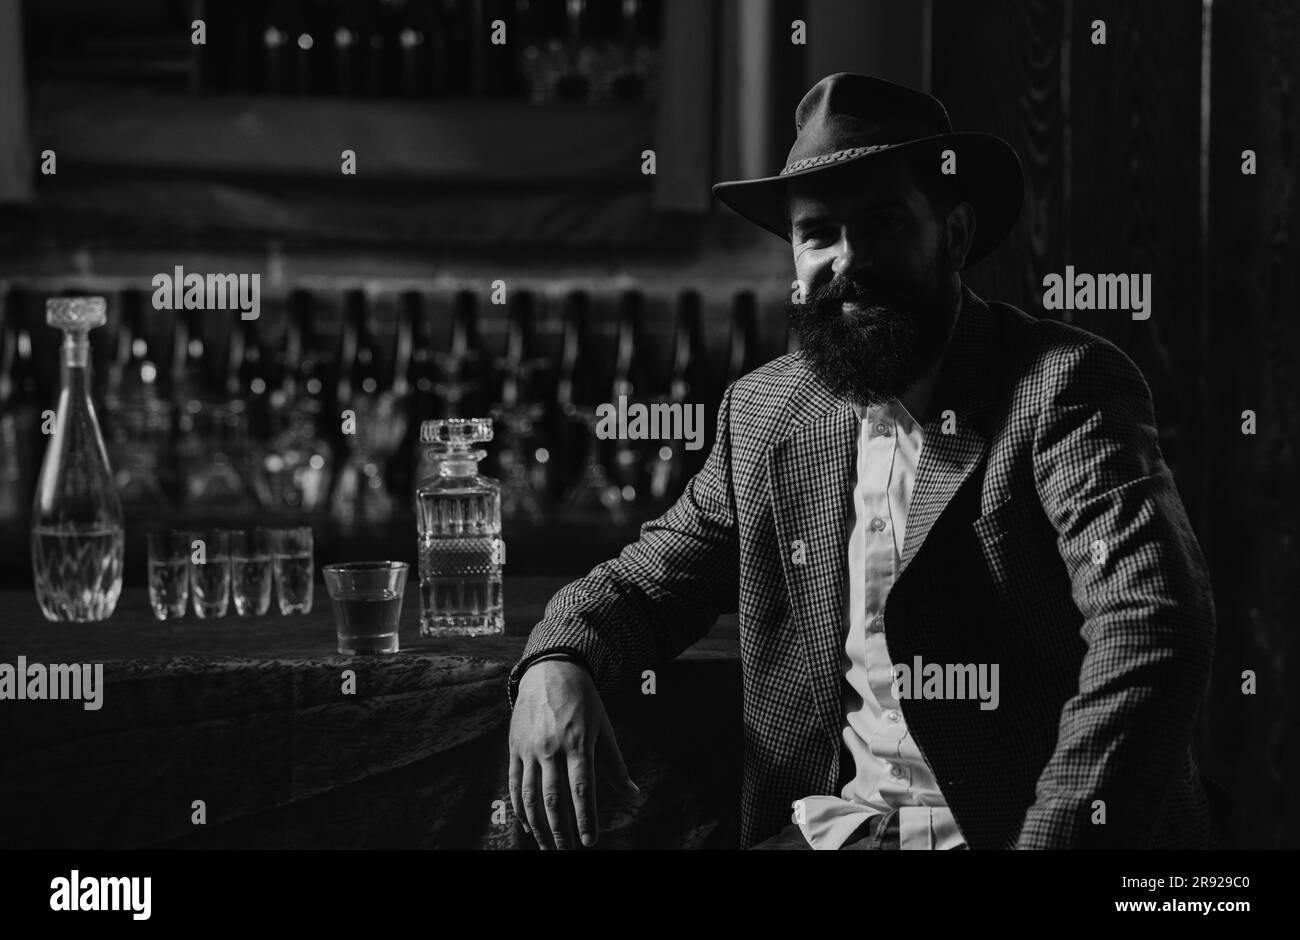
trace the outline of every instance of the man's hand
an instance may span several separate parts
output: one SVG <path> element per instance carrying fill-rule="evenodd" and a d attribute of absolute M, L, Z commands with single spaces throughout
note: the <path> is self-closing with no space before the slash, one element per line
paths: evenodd
<path fill-rule="evenodd" d="M 529 667 L 520 680 L 509 733 L 509 789 L 514 810 L 543 849 L 577 848 L 579 837 L 583 846 L 594 845 L 599 834 L 594 767 L 599 756 L 602 772 L 618 791 L 630 795 L 640 792 L 628 774 L 600 696 L 588 672 L 578 663 L 549 659 Z"/>

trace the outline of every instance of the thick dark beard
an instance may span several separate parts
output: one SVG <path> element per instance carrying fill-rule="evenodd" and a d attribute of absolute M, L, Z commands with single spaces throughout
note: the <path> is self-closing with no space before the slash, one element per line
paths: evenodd
<path fill-rule="evenodd" d="M 953 322 L 956 301 L 936 264 L 920 284 L 904 285 L 877 277 L 869 282 L 864 274 L 851 281 L 838 277 L 807 296 L 805 304 L 788 303 L 791 326 L 800 334 L 803 355 L 813 372 L 834 394 L 864 405 L 880 404 L 896 398 L 933 369 L 941 357 Z M 841 305 L 851 299 L 863 305 L 864 313 L 845 313 Z"/>

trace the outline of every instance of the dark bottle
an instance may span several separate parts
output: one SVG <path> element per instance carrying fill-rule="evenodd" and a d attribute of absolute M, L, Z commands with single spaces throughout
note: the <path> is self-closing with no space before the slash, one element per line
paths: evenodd
<path fill-rule="evenodd" d="M 312 94 L 330 91 L 332 83 L 328 73 L 333 65 L 331 50 L 331 30 L 333 15 L 332 5 L 311 2 L 302 4 L 292 41 L 294 62 L 294 93 L 299 94 Z"/>
<path fill-rule="evenodd" d="M 636 404 L 647 406 L 652 404 L 652 385 L 643 330 L 645 303 L 644 294 L 639 290 L 626 290 L 621 295 L 619 301 L 611 402 L 620 414 L 624 411 L 623 398 L 629 407 Z M 634 502 L 645 495 L 645 468 L 649 449 L 657 445 L 649 436 L 632 437 L 633 426 L 629 421 L 628 437 L 619 436 L 613 450 L 614 481 L 626 502 Z M 652 429 L 648 428 L 644 432 L 650 435 Z"/>
<path fill-rule="evenodd" d="M 320 420 L 327 400 L 324 384 L 325 376 L 313 326 L 316 313 L 316 306 L 311 291 L 299 288 L 290 293 L 287 303 L 288 312 L 284 351 L 280 369 L 284 406 L 307 412 L 314 422 Z"/>
<path fill-rule="evenodd" d="M 451 331 L 447 351 L 437 355 L 441 380 L 437 388 L 440 400 L 439 417 L 480 417 L 486 405 L 485 370 L 479 333 L 478 296 L 471 291 L 461 290 L 453 296 Z"/>
<path fill-rule="evenodd" d="M 407 97 L 426 97 L 433 94 L 435 80 L 434 67 L 436 23 L 433 4 L 422 1 L 408 3 L 398 25 L 396 36 L 396 51 L 398 62 L 398 92 Z"/>
<path fill-rule="evenodd" d="M 523 86 L 520 92 L 535 103 L 550 101 L 556 97 L 556 86 L 559 76 L 564 70 L 566 23 L 565 0 L 516 0 L 517 24 L 511 43 L 517 42 L 520 53 L 519 67 Z"/>
<path fill-rule="evenodd" d="M 340 350 L 337 366 L 338 372 L 338 394 L 340 403 L 344 406 L 359 394 L 373 395 L 378 393 L 380 386 L 380 371 L 376 347 L 369 329 L 369 303 L 363 290 L 356 289 L 347 291 L 344 297 L 344 311 Z"/>
<path fill-rule="evenodd" d="M 159 390 L 162 378 L 155 347 L 149 334 L 146 313 L 146 292 L 131 288 L 120 292 L 118 307 L 120 311 L 117 354 L 110 368 L 106 398 L 110 452 L 119 494 L 125 504 L 167 507 L 171 501 L 168 491 L 174 489 L 174 482 L 168 471 L 171 461 L 172 402 Z"/>
<path fill-rule="evenodd" d="M 358 80 L 366 95 L 378 97 L 390 97 L 398 93 L 400 80 L 400 57 L 399 38 L 403 8 L 396 3 L 372 1 L 365 4 L 364 13 L 350 14 L 349 22 L 357 25 L 361 32 L 361 54 L 364 65 L 364 77 Z"/>
<path fill-rule="evenodd" d="M 22 523 L 28 518 L 31 508 L 38 461 L 45 438 L 40 433 L 41 409 L 51 406 L 35 366 L 28 315 L 29 298 L 26 290 L 12 286 L 6 293 L 0 312 L 0 521 Z"/>
<path fill-rule="evenodd" d="M 269 401 L 270 393 L 269 368 L 260 339 L 257 320 L 240 319 L 231 330 L 226 372 L 226 395 L 236 413 L 242 414 L 249 434 L 254 441 L 263 441 L 269 436 Z"/>
<path fill-rule="evenodd" d="M 589 71 L 590 50 L 586 43 L 589 20 L 586 0 L 566 0 L 565 64 L 556 81 L 556 96 L 563 100 L 580 101 L 588 99 L 591 94 L 591 79 Z"/>
<path fill-rule="evenodd" d="M 482 50 L 483 92 L 486 96 L 506 98 L 519 98 L 525 95 L 525 82 L 521 70 L 520 51 L 529 39 L 529 0 L 483 0 L 482 9 L 481 35 L 475 46 Z M 504 42 L 493 42 L 500 34 L 494 28 L 494 22 L 504 27 Z"/>
<path fill-rule="evenodd" d="M 597 348 L 590 321 L 591 303 L 587 292 L 575 291 L 567 296 L 564 309 L 562 348 L 556 396 L 558 422 L 552 438 L 557 442 L 556 472 L 553 476 L 557 485 L 570 483 L 565 499 L 569 510 L 580 515 L 609 512 L 619 521 L 622 517 L 622 497 L 606 473 L 604 441 L 598 436 L 599 406 L 608 402 L 612 385 L 612 376 Z"/>
<path fill-rule="evenodd" d="M 616 347 L 612 390 L 615 397 L 626 396 L 630 400 L 636 398 L 646 398 L 650 392 L 650 385 L 644 352 L 643 328 L 645 304 L 644 294 L 638 290 L 627 290 L 621 294 L 618 302 Z"/>
<path fill-rule="evenodd" d="M 403 293 L 399 298 L 398 328 L 395 346 L 393 391 L 405 404 L 405 433 L 393 459 L 389 464 L 387 477 L 390 491 L 402 498 L 412 495 L 416 486 L 425 473 L 436 473 L 436 466 L 425 461 L 426 446 L 420 444 L 421 422 L 435 418 L 438 375 L 434 358 L 424 295 L 420 291 L 412 290 Z"/>
<path fill-rule="evenodd" d="M 301 31 L 301 25 L 297 12 L 297 4 L 286 0 L 272 0 L 261 35 L 262 63 L 262 88 L 267 94 L 278 95 L 288 94 L 294 90 L 297 74 L 296 40 Z"/>
<path fill-rule="evenodd" d="M 672 356 L 669 396 L 672 401 L 707 403 L 711 396 L 707 351 L 704 345 L 702 320 L 703 306 L 701 294 L 695 290 L 686 290 L 681 293 L 678 299 Z"/>
<path fill-rule="evenodd" d="M 200 310 L 181 310 L 175 312 L 173 359 L 171 375 L 173 397 L 190 414 L 196 413 L 202 404 L 212 400 L 217 390 L 209 360 L 207 339 L 204 328 L 205 311 Z"/>
<path fill-rule="evenodd" d="M 575 418 L 581 408 L 593 409 L 605 398 L 604 391 L 607 387 L 601 379 L 601 370 L 596 356 L 590 331 L 591 300 L 586 291 L 573 291 L 566 296 L 563 310 L 561 352 L 556 394 L 558 407 L 564 417 Z"/>
<path fill-rule="evenodd" d="M 664 440 L 658 442 L 649 471 L 651 498 L 657 502 L 672 500 L 679 495 L 687 479 L 703 465 L 705 422 L 713 406 L 711 385 L 702 328 L 702 298 L 697 290 L 685 290 L 678 297 L 668 386 L 666 420 L 669 426 Z"/>
<path fill-rule="evenodd" d="M 593 410 L 602 397 L 596 359 L 591 350 L 590 325 L 590 296 L 584 291 L 573 291 L 566 296 L 563 304 L 561 345 L 556 384 L 555 407 L 552 412 L 551 439 L 556 442 L 556 450 L 551 456 L 556 469 L 552 474 L 553 486 L 562 486 L 574 477 L 582 467 L 587 431 L 580 409 Z"/>
<path fill-rule="evenodd" d="M 730 384 L 754 369 L 764 361 L 759 344 L 757 299 L 753 291 L 741 291 L 734 296 L 731 316 L 726 381 Z"/>
<path fill-rule="evenodd" d="M 478 32 L 474 19 L 474 4 L 467 0 L 438 0 L 438 14 L 436 28 L 437 39 L 433 51 L 435 85 L 437 94 L 444 96 L 464 96 L 482 93 L 482 58 L 477 49 L 476 36 Z M 485 33 L 481 38 L 486 42 L 488 37 Z"/>
<path fill-rule="evenodd" d="M 371 31 L 370 19 L 367 13 L 365 0 L 345 0 L 338 12 L 336 24 L 329 38 L 333 57 L 333 86 L 337 94 L 344 97 L 366 95 L 368 84 L 368 48 Z"/>
<path fill-rule="evenodd" d="M 550 448 L 545 426 L 550 396 L 545 388 L 545 361 L 537 356 L 538 347 L 534 330 L 535 296 L 531 291 L 515 291 L 510 299 L 503 356 L 497 360 L 497 384 L 492 413 L 497 422 L 500 446 L 496 447 L 496 475 L 502 482 L 502 514 L 509 518 L 524 516 L 537 524 L 543 520 L 543 506 L 550 489 Z"/>
<path fill-rule="evenodd" d="M 523 405 L 542 404 L 538 386 L 544 362 L 537 357 L 538 347 L 535 330 L 536 308 L 536 296 L 530 291 L 516 291 L 511 296 L 507 321 L 504 355 L 499 361 L 500 379 L 498 400 L 505 408 L 515 408 Z"/>
<path fill-rule="evenodd" d="M 231 459 L 236 446 L 231 412 L 224 395 L 224 381 L 214 375 L 212 350 L 204 327 L 209 314 L 203 310 L 182 310 L 176 312 L 172 381 L 176 415 L 174 422 L 176 470 L 182 500 L 191 507 L 233 508 L 250 506 L 255 496 Z"/>
<path fill-rule="evenodd" d="M 272 505 L 311 511 L 323 505 L 332 483 L 335 456 L 332 434 L 340 428 L 337 418 L 330 420 L 327 408 L 333 405 L 326 396 L 326 375 L 321 362 L 313 327 L 316 311 L 313 295 L 305 289 L 295 289 L 288 297 L 287 329 L 280 368 L 280 386 L 272 394 L 270 401 L 272 432 L 271 448 L 264 461 Z"/>
<path fill-rule="evenodd" d="M 348 453 L 347 460 L 339 475 L 331 503 L 331 517 L 340 524 L 383 523 L 391 517 L 395 504 L 387 490 L 386 467 L 405 434 L 407 417 L 403 401 L 398 401 L 391 386 L 383 374 L 377 344 L 370 328 L 368 299 L 362 290 L 350 290 L 344 296 L 344 318 L 338 369 L 338 399 L 342 417 L 341 426 Z"/>

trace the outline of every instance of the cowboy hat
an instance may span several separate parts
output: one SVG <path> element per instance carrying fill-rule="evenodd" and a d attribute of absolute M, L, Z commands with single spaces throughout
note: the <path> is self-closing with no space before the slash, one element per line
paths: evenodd
<path fill-rule="evenodd" d="M 964 265 L 969 266 L 991 252 L 1015 225 L 1024 197 L 1024 180 L 1020 159 L 1008 142 L 989 133 L 953 132 L 945 107 L 935 98 L 923 92 L 874 77 L 842 71 L 822 78 L 804 97 L 795 111 L 796 137 L 784 167 L 777 175 L 756 179 L 719 182 L 712 187 L 713 194 L 739 214 L 788 241 L 787 218 L 787 184 L 790 180 L 851 166 L 866 173 L 882 155 L 897 152 L 932 156 L 938 168 L 942 150 L 952 150 L 956 156 L 957 173 L 951 177 L 961 199 L 973 205 L 978 224 Z"/>

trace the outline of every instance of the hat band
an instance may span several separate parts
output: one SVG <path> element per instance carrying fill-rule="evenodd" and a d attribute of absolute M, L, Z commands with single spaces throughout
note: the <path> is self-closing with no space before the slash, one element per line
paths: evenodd
<path fill-rule="evenodd" d="M 780 171 L 779 175 L 783 176 L 813 166 L 842 161 L 861 155 L 899 146 L 898 142 L 888 144 L 870 145 L 844 149 L 821 155 L 802 159 L 789 164 Z"/>

